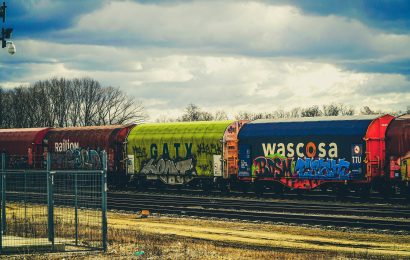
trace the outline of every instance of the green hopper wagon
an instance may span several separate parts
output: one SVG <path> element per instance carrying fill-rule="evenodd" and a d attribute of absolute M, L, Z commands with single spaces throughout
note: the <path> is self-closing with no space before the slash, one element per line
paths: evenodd
<path fill-rule="evenodd" d="M 171 185 L 198 184 L 202 186 L 206 184 L 217 183 L 224 183 L 231 175 L 236 174 L 238 167 L 237 155 L 238 149 L 238 142 L 237 137 L 239 130 L 245 121 L 208 121 L 206 122 L 189 122 L 167 123 L 156 124 L 156 123 L 138 125 L 131 130 L 127 140 L 128 162 L 127 173 L 132 175 L 131 178 L 141 184 L 147 182 L 160 182 Z"/>

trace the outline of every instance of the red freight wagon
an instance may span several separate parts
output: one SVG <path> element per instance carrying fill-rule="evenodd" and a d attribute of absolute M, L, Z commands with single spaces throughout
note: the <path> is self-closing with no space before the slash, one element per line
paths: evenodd
<path fill-rule="evenodd" d="M 407 186 L 407 188 L 401 187 L 408 190 L 409 183 L 410 179 L 410 114 L 406 114 L 408 115 L 403 115 L 396 118 L 391 122 L 387 130 L 386 139 L 386 153 L 387 157 L 390 161 L 390 179 Z"/>
<path fill-rule="evenodd" d="M 8 160 L 8 167 L 15 167 L 19 168 L 24 167 L 32 167 L 39 168 L 42 166 L 41 163 L 44 159 L 43 155 L 44 151 L 43 146 L 43 140 L 46 134 L 51 128 L 22 128 L 20 129 L 0 129 L 0 152 L 5 152 L 7 156 Z"/>
<path fill-rule="evenodd" d="M 51 129 L 46 136 L 46 141 L 48 145 L 48 150 L 52 155 L 52 166 L 59 169 L 66 168 L 76 168 L 89 169 L 99 164 L 100 160 L 100 151 L 105 150 L 108 156 L 108 179 L 109 183 L 118 183 L 125 180 L 126 157 L 125 152 L 126 138 L 130 129 L 135 125 L 129 125 L 94 126 L 84 127 L 72 127 Z"/>

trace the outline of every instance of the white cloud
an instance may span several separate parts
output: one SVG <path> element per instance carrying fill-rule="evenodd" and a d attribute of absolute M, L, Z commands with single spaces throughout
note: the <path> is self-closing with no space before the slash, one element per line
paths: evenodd
<path fill-rule="evenodd" d="M 261 53 L 278 56 L 283 55 L 311 55 L 320 54 L 332 57 L 359 58 L 367 57 L 382 58 L 386 56 L 405 57 L 410 57 L 410 48 L 403 48 L 410 45 L 410 35 L 397 35 L 371 29 L 356 20 L 332 15 L 328 16 L 320 16 L 306 15 L 295 7 L 286 5 L 278 6 L 261 2 L 239 1 L 204 1 L 178 2 L 170 4 L 143 4 L 127 1 L 114 1 L 97 10 L 82 17 L 74 28 L 63 32 L 77 34 L 97 40 L 110 40 L 131 46 L 139 46 L 143 44 L 173 46 L 242 54 Z"/>
<path fill-rule="evenodd" d="M 0 85 L 8 87 L 24 84 L 57 76 L 66 78 L 89 76 L 106 85 L 118 86 L 131 95 L 143 102 L 152 121 L 161 115 L 177 117 L 189 103 L 194 103 L 209 111 L 225 110 L 232 118 L 238 111 L 265 112 L 338 102 L 358 108 L 367 105 L 375 109 L 387 110 L 404 109 L 410 102 L 410 83 L 405 76 L 398 74 L 367 73 L 347 70 L 336 64 L 379 62 L 393 62 L 398 59 L 410 58 L 410 35 L 397 35 L 371 29 L 356 20 L 333 16 L 308 16 L 293 6 L 276 6 L 260 2 L 238 1 L 205 1 L 177 2 L 163 5 L 153 4 L 141 4 L 129 1 L 113 1 L 94 11 L 83 16 L 72 28 L 54 33 L 56 41 L 21 40 L 17 42 L 18 54 L 2 58 L 0 65 L 6 78 L 0 80 Z M 84 44 L 69 44 L 64 39 L 79 39 Z"/>
<path fill-rule="evenodd" d="M 158 116 L 166 114 L 175 117 L 190 103 L 195 103 L 209 111 L 223 110 L 232 116 L 242 110 L 257 112 L 266 112 L 282 109 L 288 110 L 293 107 L 329 104 L 334 101 L 359 108 L 366 105 L 376 108 L 402 109 L 410 102 L 409 83 L 401 74 L 388 74 L 362 73 L 347 71 L 325 61 L 314 61 L 292 58 L 261 58 L 242 56 L 220 56 L 185 54 L 171 50 L 158 52 L 156 48 L 139 51 L 132 49 L 84 45 L 50 44 L 45 42 L 23 41 L 19 43 L 25 51 L 17 59 L 21 59 L 20 68 L 25 72 L 20 78 L 20 82 L 13 81 L 16 85 L 54 77 L 78 77 L 89 76 L 98 80 L 104 85 L 120 86 L 124 91 L 143 101 L 151 120 L 155 120 Z M 34 64 L 30 61 L 36 60 L 48 53 L 42 63 Z M 3 82 L 9 87 L 13 82 Z M 85 64 L 92 64 L 92 66 L 82 66 Z"/>

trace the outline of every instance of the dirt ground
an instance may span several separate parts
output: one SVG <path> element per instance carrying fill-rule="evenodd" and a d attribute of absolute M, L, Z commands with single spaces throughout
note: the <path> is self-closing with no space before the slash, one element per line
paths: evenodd
<path fill-rule="evenodd" d="M 123 214 L 110 212 L 108 216 L 109 222 L 109 245 L 107 253 L 64 253 L 48 254 L 40 256 L 25 256 L 29 258 L 50 259 L 188 259 L 330 259 L 410 259 L 410 236 L 405 234 L 376 234 L 353 231 L 326 230 L 318 228 L 312 228 L 237 221 L 238 222 L 228 221 L 169 217 L 152 215 L 147 218 L 140 218 L 135 214 Z"/>

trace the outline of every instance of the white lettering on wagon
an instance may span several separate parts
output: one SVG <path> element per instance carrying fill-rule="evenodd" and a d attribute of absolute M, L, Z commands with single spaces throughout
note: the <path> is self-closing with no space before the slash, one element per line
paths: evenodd
<path fill-rule="evenodd" d="M 324 143 L 319 143 L 318 145 L 313 142 L 308 142 L 307 144 L 303 143 L 296 143 L 298 144 L 290 143 L 287 144 L 283 143 L 262 143 L 262 147 L 265 157 L 276 154 L 290 158 L 294 157 L 296 152 L 297 157 L 302 158 L 304 157 L 311 158 L 317 157 L 322 158 L 330 157 L 329 158 L 338 158 L 338 149 L 337 144 L 333 142 L 328 144 Z"/>
<path fill-rule="evenodd" d="M 70 142 L 70 140 L 68 139 L 63 139 L 63 141 L 61 142 L 56 142 L 55 145 L 55 152 L 65 152 L 69 150 L 79 149 L 79 142 Z"/>

